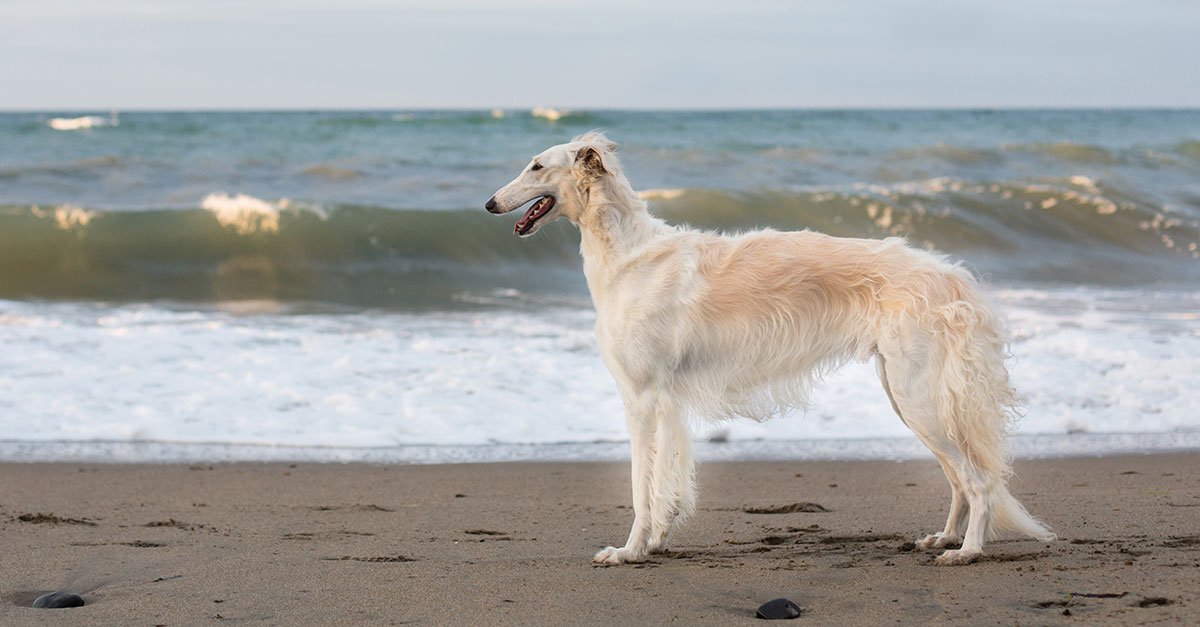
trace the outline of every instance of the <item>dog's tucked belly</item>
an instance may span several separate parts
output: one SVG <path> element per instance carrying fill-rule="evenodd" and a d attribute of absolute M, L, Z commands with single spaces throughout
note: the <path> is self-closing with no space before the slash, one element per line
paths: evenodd
<path fill-rule="evenodd" d="M 805 320 L 799 317 L 784 325 L 778 316 L 764 316 L 753 319 L 706 319 L 695 312 L 701 308 L 675 303 L 671 305 L 639 308 L 640 315 L 620 317 L 602 311 L 597 326 L 597 339 L 606 364 L 624 389 L 654 389 L 671 392 L 693 415 L 713 419 L 745 417 L 761 421 L 807 403 L 809 391 L 821 375 L 852 359 L 865 359 L 874 353 L 875 339 L 870 333 L 852 333 L 846 325 L 826 323 L 817 334 L 803 328 Z"/>

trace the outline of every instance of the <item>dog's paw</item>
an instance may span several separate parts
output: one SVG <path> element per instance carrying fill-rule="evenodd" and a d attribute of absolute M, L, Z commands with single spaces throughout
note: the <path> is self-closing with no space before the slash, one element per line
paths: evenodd
<path fill-rule="evenodd" d="M 645 561 L 645 553 L 635 552 L 623 547 L 615 547 L 609 546 L 595 554 L 592 560 L 595 563 L 602 564 L 615 565 L 625 563 L 639 563 Z"/>
<path fill-rule="evenodd" d="M 973 550 L 958 549 L 946 551 L 936 558 L 935 563 L 940 566 L 962 565 L 969 564 L 978 560 L 982 555 L 982 551 L 977 549 Z"/>
<path fill-rule="evenodd" d="M 954 544 L 958 544 L 962 539 L 956 535 L 946 535 L 940 532 L 934 534 L 930 534 L 915 542 L 916 546 L 922 549 L 941 548 Z"/>
<path fill-rule="evenodd" d="M 662 540 L 656 541 L 650 541 L 647 546 L 646 552 L 649 554 L 660 554 L 669 552 L 669 541 L 664 537 Z"/>

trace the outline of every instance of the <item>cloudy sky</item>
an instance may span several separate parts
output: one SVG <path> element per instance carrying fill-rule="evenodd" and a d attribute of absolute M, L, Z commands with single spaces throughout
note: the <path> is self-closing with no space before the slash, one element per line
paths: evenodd
<path fill-rule="evenodd" d="M 586 108 L 1020 107 L 1200 106 L 1200 6 L 1192 0 L 912 0 L 693 0 L 689 1 L 571 0 L 435 0 L 0 0 L 0 109 L 423 108 L 511 108 L 541 105 Z"/>

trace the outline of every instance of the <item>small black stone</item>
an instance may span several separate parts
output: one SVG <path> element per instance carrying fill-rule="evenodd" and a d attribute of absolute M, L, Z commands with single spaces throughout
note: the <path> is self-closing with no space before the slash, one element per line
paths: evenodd
<path fill-rule="evenodd" d="M 61 590 L 39 596 L 33 603 L 32 607 L 49 609 L 77 607 L 85 605 L 83 598 L 78 595 L 66 592 Z"/>
<path fill-rule="evenodd" d="M 768 602 L 759 607 L 757 611 L 756 617 L 762 619 L 793 619 L 799 617 L 803 610 L 793 602 L 785 598 L 780 598 Z"/>

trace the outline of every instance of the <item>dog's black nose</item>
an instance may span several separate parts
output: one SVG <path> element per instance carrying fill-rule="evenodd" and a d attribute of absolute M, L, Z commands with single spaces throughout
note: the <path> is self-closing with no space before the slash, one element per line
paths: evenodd
<path fill-rule="evenodd" d="M 484 208 L 490 212 L 494 212 L 496 206 L 496 202 L 494 196 L 487 201 Z"/>

